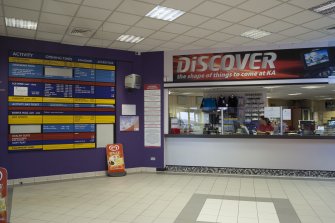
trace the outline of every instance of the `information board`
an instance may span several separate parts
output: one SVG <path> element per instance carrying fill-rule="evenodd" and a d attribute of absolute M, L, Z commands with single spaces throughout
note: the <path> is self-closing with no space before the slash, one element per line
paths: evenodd
<path fill-rule="evenodd" d="M 97 124 L 115 124 L 115 72 L 116 68 L 114 60 L 101 59 L 44 54 L 29 52 L 10 51 L 9 55 L 8 102 L 8 111 L 9 139 L 8 150 L 46 150 L 69 149 L 96 148 L 96 135 Z M 114 132 L 103 132 L 106 138 L 113 137 Z"/>

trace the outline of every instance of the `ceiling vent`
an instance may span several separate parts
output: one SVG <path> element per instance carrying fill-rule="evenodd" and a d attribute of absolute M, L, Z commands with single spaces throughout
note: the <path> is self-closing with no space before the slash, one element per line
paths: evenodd
<path fill-rule="evenodd" d="M 92 31 L 91 29 L 85 28 L 74 27 L 70 30 L 69 34 L 73 36 L 84 37 L 89 37 L 91 35 Z"/>

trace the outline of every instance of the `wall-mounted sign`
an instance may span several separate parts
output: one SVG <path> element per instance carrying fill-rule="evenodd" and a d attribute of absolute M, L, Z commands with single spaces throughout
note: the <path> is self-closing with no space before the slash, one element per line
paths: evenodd
<path fill-rule="evenodd" d="M 178 82 L 214 81 L 253 80 L 278 79 L 313 78 L 326 78 L 331 75 L 335 75 L 335 48 L 315 48 L 311 49 L 297 49 L 250 52 L 222 53 L 207 54 L 179 55 L 173 57 L 173 81 Z"/>
<path fill-rule="evenodd" d="M 126 174 L 125 169 L 124 156 L 123 149 L 123 145 L 121 144 L 108 144 L 106 147 L 106 153 L 107 159 L 108 171 L 107 172 L 109 176 L 122 176 Z"/>

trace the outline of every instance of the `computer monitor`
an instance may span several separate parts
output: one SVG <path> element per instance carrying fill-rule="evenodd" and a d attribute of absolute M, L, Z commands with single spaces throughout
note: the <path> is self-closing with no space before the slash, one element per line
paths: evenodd
<path fill-rule="evenodd" d="M 305 68 L 307 69 L 311 69 L 315 68 L 322 67 L 330 62 L 329 57 L 328 50 L 326 49 L 316 49 L 309 52 L 303 54 L 305 64 Z"/>
<path fill-rule="evenodd" d="M 335 128 L 335 120 L 328 120 L 328 124 L 327 122 L 328 127 Z"/>

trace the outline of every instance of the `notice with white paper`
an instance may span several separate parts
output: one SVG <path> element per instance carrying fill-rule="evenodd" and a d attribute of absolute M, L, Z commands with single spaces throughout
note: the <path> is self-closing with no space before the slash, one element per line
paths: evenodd
<path fill-rule="evenodd" d="M 130 116 L 136 115 L 136 105 L 134 104 L 122 104 L 122 115 L 132 115 Z"/>
<path fill-rule="evenodd" d="M 283 120 L 291 120 L 291 109 L 283 109 Z"/>
<path fill-rule="evenodd" d="M 14 95 L 17 96 L 28 96 L 28 87 L 14 86 Z"/>

